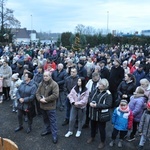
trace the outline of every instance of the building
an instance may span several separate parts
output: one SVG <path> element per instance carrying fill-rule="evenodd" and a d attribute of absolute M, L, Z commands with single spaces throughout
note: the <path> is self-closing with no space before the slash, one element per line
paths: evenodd
<path fill-rule="evenodd" d="M 19 28 L 15 29 L 12 29 L 11 31 L 13 35 L 13 40 L 14 44 L 28 44 L 31 42 L 29 41 L 33 42 L 37 42 L 38 41 L 37 34 L 35 30 L 28 30 L 25 28 Z"/>

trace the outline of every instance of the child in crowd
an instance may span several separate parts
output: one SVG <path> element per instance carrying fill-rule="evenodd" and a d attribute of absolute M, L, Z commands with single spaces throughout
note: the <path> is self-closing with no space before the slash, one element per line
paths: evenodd
<path fill-rule="evenodd" d="M 12 101 L 13 99 L 13 107 L 12 112 L 16 112 L 18 110 L 16 109 L 17 105 L 16 93 L 18 89 L 18 88 L 22 82 L 23 81 L 19 78 L 19 74 L 17 73 L 15 73 L 12 75 L 12 79 L 10 89 L 10 94 L 9 92 L 11 99 Z"/>
<path fill-rule="evenodd" d="M 150 100 L 148 101 L 146 107 L 147 105 L 147 110 L 145 110 L 140 121 L 139 128 L 138 127 L 139 133 L 141 133 L 141 136 L 139 145 L 138 150 L 142 150 L 146 141 L 147 138 L 150 138 Z"/>
<path fill-rule="evenodd" d="M 130 97 L 129 107 L 133 114 L 133 126 L 132 131 L 128 140 L 130 142 L 134 140 L 135 140 L 135 136 L 138 126 L 144 110 L 145 109 L 146 97 L 144 95 L 144 89 L 140 86 L 138 86 L 133 94 L 135 94 Z"/>
<path fill-rule="evenodd" d="M 118 145 L 118 147 L 122 147 L 122 142 L 124 138 L 127 134 L 128 130 L 130 130 L 132 127 L 133 120 L 133 116 L 132 111 L 130 111 L 128 104 L 129 103 L 125 100 L 123 98 L 120 102 L 119 106 L 114 110 L 112 117 L 112 123 L 114 126 L 112 134 L 112 140 L 109 145 L 112 147 L 113 146 L 114 146 L 116 138 L 119 132 L 119 140 L 120 138 Z"/>

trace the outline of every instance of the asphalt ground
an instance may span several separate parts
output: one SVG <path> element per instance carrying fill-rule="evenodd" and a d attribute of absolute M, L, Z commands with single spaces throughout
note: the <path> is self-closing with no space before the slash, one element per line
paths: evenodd
<path fill-rule="evenodd" d="M 58 142 L 57 144 L 53 144 L 52 140 L 52 136 L 50 134 L 46 136 L 43 137 L 40 135 L 44 127 L 42 116 L 39 116 L 39 115 L 34 118 L 32 128 L 32 132 L 28 134 L 26 132 L 27 127 L 27 123 L 25 121 L 24 124 L 24 129 L 16 133 L 15 134 L 14 129 L 18 126 L 17 115 L 16 113 L 12 113 L 12 109 L 10 106 L 12 103 L 12 101 L 6 102 L 4 101 L 0 106 L 0 137 L 7 138 L 8 138 L 13 141 L 18 145 L 19 149 L 20 150 L 94 150 L 98 149 L 98 147 L 100 140 L 99 134 L 98 133 L 95 139 L 91 144 L 87 144 L 86 142 L 87 140 L 90 136 L 90 128 L 83 129 L 82 132 L 81 136 L 78 138 L 75 137 L 76 130 L 75 128 L 74 133 L 71 137 L 67 138 L 64 137 L 68 130 L 68 125 L 62 127 L 62 123 L 64 119 L 65 115 L 65 111 L 61 111 L 57 110 L 57 114 L 58 134 Z M 107 130 L 106 135 L 107 136 L 105 146 L 102 150 L 136 150 L 139 142 L 140 138 L 139 136 L 136 136 L 136 140 L 131 142 L 126 141 L 126 139 L 123 143 L 123 147 L 122 148 L 118 148 L 117 144 L 118 140 L 116 140 L 116 145 L 115 143 L 114 147 L 110 147 L 109 144 L 111 140 L 111 135 L 113 127 L 110 122 L 107 123 L 106 132 Z M 150 150 L 150 141 L 147 141 L 145 145 L 144 150 Z"/>

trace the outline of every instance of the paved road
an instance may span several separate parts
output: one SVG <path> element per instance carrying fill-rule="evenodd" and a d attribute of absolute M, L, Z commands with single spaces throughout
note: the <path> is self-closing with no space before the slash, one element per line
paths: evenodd
<path fill-rule="evenodd" d="M 87 140 L 90 136 L 90 130 L 89 128 L 85 129 L 83 129 L 82 134 L 80 138 L 76 138 L 75 135 L 72 136 L 68 138 L 63 137 L 68 130 L 68 126 L 61 126 L 62 123 L 65 115 L 65 114 L 64 110 L 63 112 L 58 111 L 57 113 L 57 117 L 59 133 L 59 140 L 57 145 L 56 143 L 56 145 L 52 143 L 51 135 L 48 135 L 44 137 L 41 137 L 40 134 L 43 128 L 43 124 L 42 117 L 40 116 L 36 116 L 33 121 L 33 129 L 31 133 L 27 135 L 25 130 L 27 126 L 27 124 L 25 121 L 24 125 L 24 130 L 21 131 L 17 133 L 14 132 L 14 130 L 17 126 L 18 125 L 17 120 L 17 116 L 16 114 L 11 112 L 11 106 L 10 108 L 11 101 L 7 102 L 5 102 L 1 104 L 0 105 L 0 136 L 3 137 L 8 138 L 12 140 L 19 146 L 19 150 L 94 150 L 98 149 L 99 139 L 99 135 L 96 136 L 95 141 L 91 144 L 87 144 L 86 142 Z M 139 136 L 135 141 L 131 142 L 124 141 L 124 145 L 123 148 L 119 148 L 118 149 L 117 144 L 113 147 L 109 147 L 109 144 L 112 130 L 112 126 L 110 122 L 109 122 L 107 126 L 107 137 L 105 149 L 104 147 L 103 150 L 132 150 L 136 150 L 139 140 Z M 149 142 L 147 142 L 145 146 L 145 150 L 150 150 Z M 76 128 L 75 131 L 76 133 Z"/>

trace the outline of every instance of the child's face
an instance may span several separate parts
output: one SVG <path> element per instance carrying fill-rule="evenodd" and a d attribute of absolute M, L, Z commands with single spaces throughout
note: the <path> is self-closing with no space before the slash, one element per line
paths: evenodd
<path fill-rule="evenodd" d="M 121 103 L 120 106 L 122 110 L 126 110 L 127 108 L 127 104 L 123 103 Z"/>

